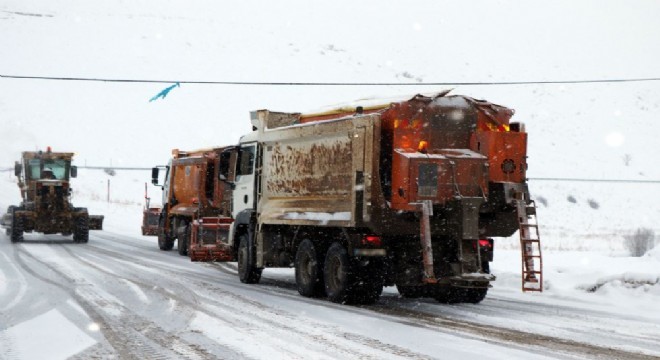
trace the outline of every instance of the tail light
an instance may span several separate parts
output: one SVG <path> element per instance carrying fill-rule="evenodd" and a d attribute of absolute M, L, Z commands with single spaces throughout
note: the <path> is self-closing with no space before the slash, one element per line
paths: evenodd
<path fill-rule="evenodd" d="M 380 237 L 375 235 L 365 235 L 362 239 L 362 245 L 368 245 L 374 247 L 380 247 L 382 246 L 382 242 Z"/>
<path fill-rule="evenodd" d="M 480 247 L 483 248 L 493 249 L 493 239 L 480 239 L 478 242 Z"/>
<path fill-rule="evenodd" d="M 493 249 L 494 243 L 493 239 L 479 239 L 478 241 L 474 242 L 473 243 L 473 248 L 476 250 L 478 243 L 478 247 L 483 250 L 489 251 Z"/>

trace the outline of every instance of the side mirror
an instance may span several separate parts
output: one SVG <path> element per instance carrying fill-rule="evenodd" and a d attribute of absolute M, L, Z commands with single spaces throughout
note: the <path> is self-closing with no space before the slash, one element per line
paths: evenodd
<path fill-rule="evenodd" d="M 21 164 L 19 162 L 15 162 L 15 175 L 16 177 L 20 177 L 22 170 Z"/>
<path fill-rule="evenodd" d="M 159 167 L 153 167 L 152 170 L 152 176 L 151 174 L 152 179 L 151 180 L 152 184 L 158 186 L 158 185 Z"/>
<path fill-rule="evenodd" d="M 70 171 L 71 175 L 72 178 L 76 178 L 77 176 L 77 166 L 71 166 L 71 167 Z"/>

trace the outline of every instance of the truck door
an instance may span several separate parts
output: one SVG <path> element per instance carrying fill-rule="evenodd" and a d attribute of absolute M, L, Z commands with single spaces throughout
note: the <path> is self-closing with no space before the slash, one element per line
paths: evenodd
<path fill-rule="evenodd" d="M 244 144 L 240 146 L 236 167 L 235 188 L 233 192 L 233 202 L 232 217 L 236 220 L 241 212 L 247 209 L 254 209 L 255 205 L 255 177 L 256 143 Z"/>

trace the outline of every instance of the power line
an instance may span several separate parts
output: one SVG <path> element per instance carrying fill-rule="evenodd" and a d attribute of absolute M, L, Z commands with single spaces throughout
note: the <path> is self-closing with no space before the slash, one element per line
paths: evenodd
<path fill-rule="evenodd" d="M 169 83 L 215 85 L 261 86 L 453 86 L 459 85 L 466 86 L 522 85 L 559 84 L 615 83 L 634 82 L 643 82 L 660 81 L 660 78 L 635 78 L 601 79 L 566 80 L 544 81 L 504 81 L 482 82 L 270 82 L 266 81 L 262 82 L 258 81 L 208 81 L 186 80 L 131 79 L 105 78 L 83 77 L 64 77 L 42 76 L 18 75 L 6 75 L 0 74 L 0 78 L 17 79 L 67 81 L 103 82 L 124 83 Z"/>
<path fill-rule="evenodd" d="M 105 166 L 77 166 L 77 168 L 87 169 L 102 170 L 150 170 L 153 168 L 151 167 L 125 167 Z"/>

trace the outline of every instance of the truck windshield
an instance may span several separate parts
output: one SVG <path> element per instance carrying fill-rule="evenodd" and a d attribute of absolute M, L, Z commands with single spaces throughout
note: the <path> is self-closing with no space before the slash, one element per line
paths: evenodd
<path fill-rule="evenodd" d="M 59 159 L 30 159 L 28 165 L 28 175 L 29 179 L 37 180 L 45 177 L 44 169 L 51 169 L 54 179 L 63 180 L 68 180 L 69 178 L 70 161 Z"/>

